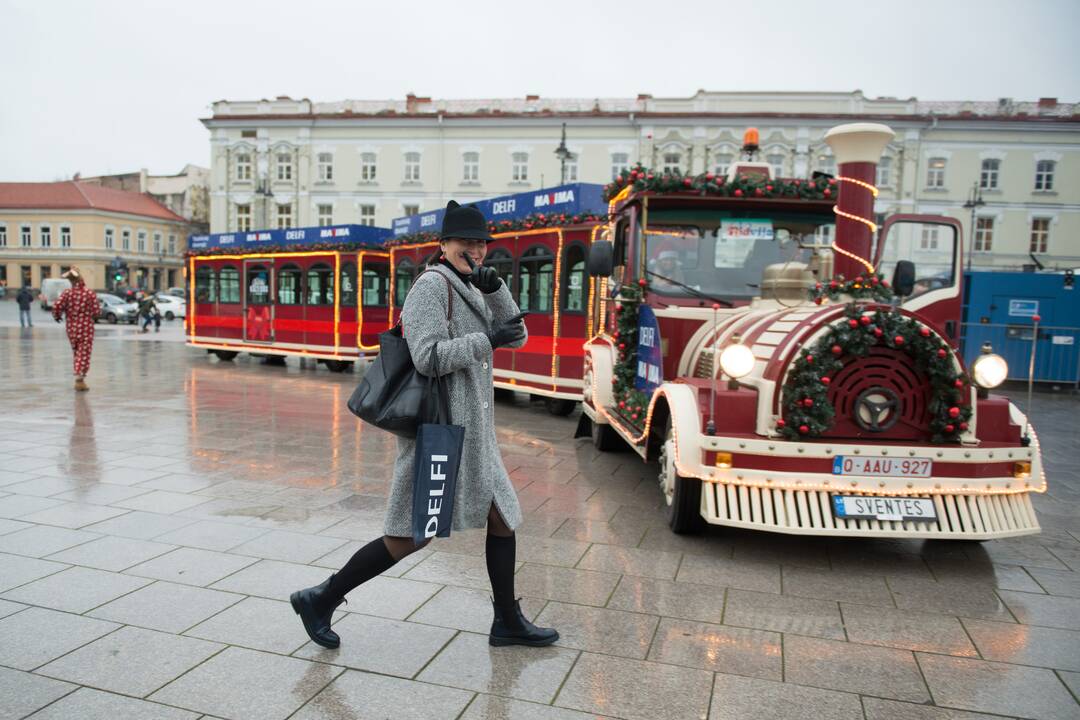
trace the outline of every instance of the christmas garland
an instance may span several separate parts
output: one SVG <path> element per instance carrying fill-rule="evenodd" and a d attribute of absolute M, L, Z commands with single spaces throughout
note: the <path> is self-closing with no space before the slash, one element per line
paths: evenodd
<path fill-rule="evenodd" d="M 431 231 L 425 231 L 395 237 L 384 242 L 384 247 L 387 248 L 410 244 L 419 244 L 438 243 L 441 238 L 440 233 Z"/>
<path fill-rule="evenodd" d="M 269 245 L 257 247 L 218 247 L 199 249 L 187 249 L 184 254 L 185 258 L 196 256 L 235 255 L 253 255 L 273 253 L 325 251 L 342 251 L 377 250 L 382 248 L 384 244 L 374 244 L 354 241 L 350 242 L 323 242 L 311 244 Z"/>
<path fill-rule="evenodd" d="M 635 388 L 635 379 L 637 374 L 638 308 L 647 289 L 647 280 L 639 279 L 637 287 L 630 285 L 622 287 L 615 303 L 617 329 L 612 335 L 616 344 L 617 356 L 612 379 L 614 397 L 616 404 L 615 410 L 625 422 L 640 431 L 644 428 L 646 411 L 650 399 L 649 395 Z"/>
<path fill-rule="evenodd" d="M 492 234 L 575 225 L 591 222 L 607 222 L 607 215 L 592 213 L 567 214 L 563 213 L 536 213 L 519 219 L 488 222 L 487 231 Z M 439 242 L 442 235 L 438 232 L 420 232 L 396 237 L 386 242 L 385 247 L 390 247 L 408 244 L 422 244 Z"/>
<path fill-rule="evenodd" d="M 933 442 L 939 443 L 958 440 L 960 434 L 967 430 L 972 411 L 964 401 L 968 379 L 963 373 L 956 372 L 949 347 L 925 326 L 893 309 L 877 309 L 871 314 L 851 303 L 845 315 L 845 319 L 832 325 L 826 333 L 812 348 L 804 349 L 795 361 L 783 388 L 784 398 L 782 417 L 776 421 L 777 430 L 787 438 L 793 440 L 819 437 L 831 427 L 835 412 L 827 394 L 832 377 L 845 366 L 843 357 L 864 358 L 874 346 L 882 346 L 903 351 L 912 359 L 916 368 L 928 376 L 930 383 L 930 427 Z"/>
<path fill-rule="evenodd" d="M 672 193 L 679 192 L 726 197 L 747 198 L 782 198 L 806 200 L 832 200 L 838 193 L 834 177 L 811 180 L 789 179 L 768 179 L 754 175 L 739 175 L 730 181 L 724 176 L 709 172 L 696 175 L 684 174 L 677 169 L 668 173 L 657 172 L 638 164 L 622 171 L 613 181 L 604 187 L 604 197 L 608 202 L 629 186 L 636 192 Z"/>
<path fill-rule="evenodd" d="M 870 272 L 858 276 L 852 280 L 846 280 L 842 274 L 825 284 L 818 282 L 810 292 L 810 299 L 820 306 L 826 298 L 835 302 L 840 296 L 845 295 L 853 299 L 862 299 L 880 302 L 888 302 L 892 299 L 893 293 L 887 280 L 876 273 Z"/>

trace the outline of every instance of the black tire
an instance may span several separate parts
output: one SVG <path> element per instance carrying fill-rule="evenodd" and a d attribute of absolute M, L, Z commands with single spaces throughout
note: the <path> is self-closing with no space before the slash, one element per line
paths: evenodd
<path fill-rule="evenodd" d="M 515 392 L 509 389 L 496 387 L 494 390 L 494 399 L 498 401 L 514 401 Z"/>
<path fill-rule="evenodd" d="M 116 314 L 111 312 L 106 315 L 106 320 L 111 324 L 117 324 L 118 320 Z"/>
<path fill-rule="evenodd" d="M 594 446 L 598 450 L 602 452 L 608 452 L 620 449 L 623 443 L 621 438 L 615 430 L 608 424 L 601 424 L 594 421 L 592 423 L 591 435 Z"/>
<path fill-rule="evenodd" d="M 342 373 L 351 368 L 353 363 L 348 361 L 334 360 L 326 360 L 325 365 L 329 371 L 337 373 Z"/>
<path fill-rule="evenodd" d="M 670 418 L 667 424 L 664 444 L 660 459 L 660 482 L 665 501 L 665 512 L 669 527 L 677 534 L 690 534 L 700 532 L 705 524 L 700 511 L 702 484 L 700 480 L 679 476 L 674 468 L 674 463 L 670 462 L 670 471 L 673 477 L 672 490 L 670 497 L 665 488 L 665 479 L 668 464 L 667 451 L 668 438 L 675 442 Z"/>
<path fill-rule="evenodd" d="M 551 415 L 558 416 L 568 416 L 575 408 L 578 402 L 570 400 L 553 398 L 547 398 L 545 404 L 548 411 Z"/>
<path fill-rule="evenodd" d="M 171 311 L 167 311 L 165 314 L 165 318 L 167 321 L 171 321 L 175 319 L 175 315 Z"/>
<path fill-rule="evenodd" d="M 212 352 L 214 352 L 221 361 L 232 361 L 238 356 L 238 351 L 216 350 Z"/>

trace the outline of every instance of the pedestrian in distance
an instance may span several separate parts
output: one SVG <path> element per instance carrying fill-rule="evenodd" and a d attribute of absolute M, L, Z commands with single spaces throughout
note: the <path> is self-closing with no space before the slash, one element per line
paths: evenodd
<path fill-rule="evenodd" d="M 31 309 L 34 299 L 34 294 L 29 286 L 23 286 L 20 290 L 16 297 L 19 310 L 20 323 L 20 327 L 33 327 L 31 313 Z"/>
<path fill-rule="evenodd" d="M 522 521 L 520 505 L 500 455 L 494 424 L 493 352 L 498 347 L 520 348 L 528 337 L 521 313 L 508 288 L 493 268 L 482 266 L 491 237 L 481 210 L 452 201 L 446 206 L 439 251 L 428 261 L 428 268 L 417 277 L 404 302 L 401 316 L 402 328 L 414 365 L 421 375 L 440 375 L 448 386 L 453 424 L 466 428 L 451 522 L 453 530 L 486 527 L 486 563 L 493 596 L 493 620 L 489 636 L 490 645 L 546 646 L 560 637 L 555 629 L 537 627 L 524 616 L 514 590 L 516 543 L 514 530 Z M 359 549 L 343 567 L 319 585 L 294 592 L 289 599 L 313 642 L 328 648 L 338 648 L 341 639 L 331 628 L 332 613 L 345 600 L 346 594 L 429 543 L 414 543 L 412 521 L 415 439 L 400 438 L 382 536 Z M 437 368 L 432 363 L 432 348 L 437 348 Z"/>
<path fill-rule="evenodd" d="M 76 391 L 85 391 L 89 389 L 85 382 L 85 377 L 88 373 L 93 345 L 96 318 L 99 310 L 99 301 L 97 295 L 87 287 L 79 269 L 73 266 L 61 276 L 70 281 L 71 287 L 63 292 L 55 304 L 52 311 L 54 319 L 59 322 L 66 318 L 66 331 L 72 348 L 75 380 L 74 387 Z"/>
<path fill-rule="evenodd" d="M 159 332 L 161 320 L 160 311 L 155 302 L 152 294 L 146 292 L 139 301 L 139 313 L 143 320 L 142 333 L 147 333 L 151 322 L 155 322 L 155 332 Z"/>

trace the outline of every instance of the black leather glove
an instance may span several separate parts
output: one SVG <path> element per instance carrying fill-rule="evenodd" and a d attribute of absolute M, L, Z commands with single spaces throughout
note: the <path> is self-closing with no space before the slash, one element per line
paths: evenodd
<path fill-rule="evenodd" d="M 487 335 L 493 350 L 499 347 L 505 346 L 521 340 L 526 336 L 526 332 L 523 320 L 529 312 L 522 312 L 501 324 Z"/>
<path fill-rule="evenodd" d="M 478 266 L 466 252 L 463 257 L 472 270 L 471 280 L 473 284 L 485 294 L 489 294 L 497 291 L 502 285 L 502 281 L 497 272 L 494 268 L 482 265 Z"/>

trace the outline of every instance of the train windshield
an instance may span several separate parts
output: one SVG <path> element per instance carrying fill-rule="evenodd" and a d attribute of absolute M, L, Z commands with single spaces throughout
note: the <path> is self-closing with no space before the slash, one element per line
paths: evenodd
<path fill-rule="evenodd" d="M 679 297 L 698 297 L 702 294 L 723 299 L 745 299 L 757 295 L 764 269 L 771 264 L 795 261 L 808 263 L 811 251 L 801 246 L 831 242 L 835 227 L 833 216 L 807 213 L 778 213 L 735 211 L 698 211 L 662 210 L 650 212 L 643 247 L 650 289 L 658 294 Z"/>

